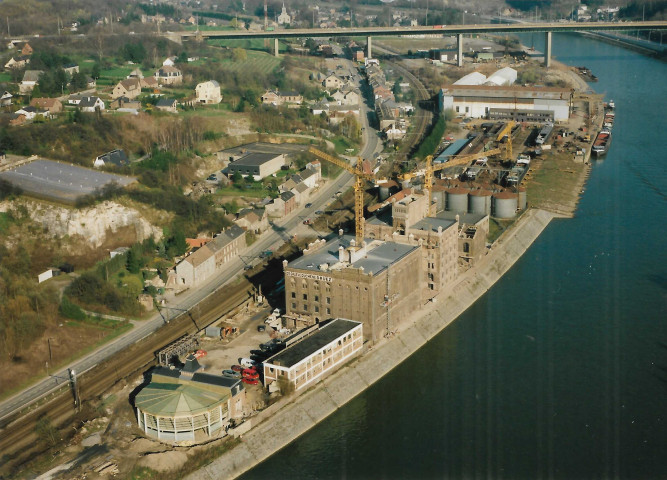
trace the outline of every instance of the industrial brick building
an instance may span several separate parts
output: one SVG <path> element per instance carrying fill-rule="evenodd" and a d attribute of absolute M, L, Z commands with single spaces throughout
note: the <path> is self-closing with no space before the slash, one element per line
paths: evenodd
<path fill-rule="evenodd" d="M 439 95 L 439 105 L 441 111 L 451 109 L 457 114 L 475 118 L 487 118 L 491 115 L 501 115 L 505 118 L 543 118 L 553 116 L 553 121 L 568 121 L 572 96 L 572 90 L 564 88 L 546 87 L 501 86 L 493 85 L 450 85 L 440 90 Z M 508 111 L 515 112 L 509 116 Z"/>
<path fill-rule="evenodd" d="M 360 248 L 356 248 L 353 236 L 342 236 L 331 241 L 319 240 L 309 245 L 301 257 L 289 263 L 284 262 L 286 306 L 285 320 L 287 328 L 298 329 L 332 318 L 341 317 L 364 323 L 364 337 L 373 342 L 395 330 L 399 320 L 412 314 L 422 303 L 422 284 L 423 278 L 421 248 L 417 241 L 403 243 L 367 239 Z"/>
<path fill-rule="evenodd" d="M 296 391 L 308 387 L 360 353 L 363 347 L 363 326 L 361 322 L 337 318 L 318 329 L 305 338 L 268 359 L 263 363 L 264 385 L 282 381 Z"/>

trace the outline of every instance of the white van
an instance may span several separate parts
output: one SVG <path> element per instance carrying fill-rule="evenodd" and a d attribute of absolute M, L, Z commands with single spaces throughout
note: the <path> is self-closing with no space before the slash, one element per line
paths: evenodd
<path fill-rule="evenodd" d="M 249 358 L 240 358 L 239 360 L 239 364 L 244 367 L 249 368 L 256 366 L 257 366 L 257 362 L 256 362 Z"/>

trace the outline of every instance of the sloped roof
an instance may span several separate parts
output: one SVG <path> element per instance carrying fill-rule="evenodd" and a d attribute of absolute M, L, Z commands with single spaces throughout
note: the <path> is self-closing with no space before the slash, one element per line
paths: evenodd
<path fill-rule="evenodd" d="M 139 392 L 135 399 L 135 406 L 142 411 L 158 416 L 173 417 L 197 415 L 205 412 L 226 401 L 229 395 L 222 392 L 215 392 L 192 385 L 165 383 L 150 383 Z"/>
<path fill-rule="evenodd" d="M 156 107 L 172 107 L 176 104 L 176 100 L 174 99 L 162 98 L 156 103 Z"/>
<path fill-rule="evenodd" d="M 99 97 L 93 96 L 85 96 L 83 97 L 82 97 L 80 102 L 79 105 L 81 107 L 94 107 L 99 99 Z"/>
<path fill-rule="evenodd" d="M 23 77 L 23 82 L 36 82 L 40 79 L 39 78 L 44 72 L 40 70 L 26 70 Z"/>

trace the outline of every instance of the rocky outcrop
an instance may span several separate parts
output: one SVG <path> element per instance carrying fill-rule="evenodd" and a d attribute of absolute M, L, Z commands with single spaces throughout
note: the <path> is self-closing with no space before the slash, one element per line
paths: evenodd
<path fill-rule="evenodd" d="M 43 226 L 45 234 L 53 237 L 76 236 L 83 238 L 93 247 L 99 247 L 107 240 L 107 236 L 116 233 L 120 228 L 130 227 L 134 228 L 137 241 L 142 241 L 152 236 L 157 240 L 162 237 L 162 229 L 151 224 L 138 211 L 113 202 L 107 201 L 93 207 L 81 209 L 66 208 L 44 203 L 26 201 L 25 204 L 33 221 Z"/>

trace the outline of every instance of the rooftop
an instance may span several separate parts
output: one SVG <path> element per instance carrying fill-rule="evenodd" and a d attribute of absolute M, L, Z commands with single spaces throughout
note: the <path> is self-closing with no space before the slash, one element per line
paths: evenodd
<path fill-rule="evenodd" d="M 234 162 L 233 161 L 233 165 L 254 166 L 259 166 L 264 164 L 274 159 L 281 154 L 279 153 L 261 153 L 251 152 L 242 157 Z"/>
<path fill-rule="evenodd" d="M 534 98 L 557 99 L 569 99 L 571 94 L 570 90 L 566 88 L 548 87 L 526 87 L 514 85 L 510 86 L 482 85 L 450 85 L 443 88 L 441 91 L 443 95 L 470 96 L 475 97 L 493 95 L 494 97 L 509 98 Z"/>
<path fill-rule="evenodd" d="M 315 252 L 303 256 L 289 263 L 288 268 L 320 272 L 320 266 L 326 264 L 330 270 L 340 270 L 344 268 L 363 268 L 365 274 L 376 275 L 400 260 L 413 251 L 419 248 L 418 246 L 395 243 L 396 242 L 365 239 L 366 245 L 365 253 L 351 263 L 344 263 L 339 261 L 339 247 L 348 248 L 355 236 L 346 235 L 332 240 Z"/>
<path fill-rule="evenodd" d="M 359 322 L 339 318 L 333 320 L 305 339 L 289 347 L 266 360 L 264 364 L 271 364 L 290 368 L 319 350 L 352 330 L 362 324 Z"/>
<path fill-rule="evenodd" d="M 437 217 L 428 217 L 421 220 L 410 226 L 409 225 L 409 230 L 431 230 L 434 232 L 438 232 L 438 227 L 442 227 L 443 231 L 456 223 L 456 221 L 451 219 L 442 218 L 435 216 Z"/>
<path fill-rule="evenodd" d="M 438 218 L 450 220 L 455 220 L 458 215 L 459 219 L 459 223 L 464 224 L 472 225 L 476 224 L 486 217 L 486 214 L 479 214 L 471 213 L 457 214 L 456 212 L 446 211 L 441 211 L 435 216 Z"/>

